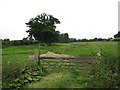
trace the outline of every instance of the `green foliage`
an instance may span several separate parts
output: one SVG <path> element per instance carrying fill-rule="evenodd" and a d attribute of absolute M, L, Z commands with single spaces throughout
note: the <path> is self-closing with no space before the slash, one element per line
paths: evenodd
<path fill-rule="evenodd" d="M 41 41 L 44 43 L 48 43 L 47 44 L 49 43 L 58 41 L 59 32 L 58 34 L 57 32 L 50 30 L 44 30 L 42 33 L 42 37 L 45 38 Z"/>
<path fill-rule="evenodd" d="M 68 33 L 63 33 L 59 35 L 59 42 L 62 43 L 68 43 L 69 41 L 69 37 Z"/>
<path fill-rule="evenodd" d="M 9 77 L 9 81 L 8 82 L 4 82 L 3 80 L 3 88 L 8 88 L 6 87 L 11 88 L 18 88 L 23 87 L 26 83 L 30 83 L 34 81 L 38 81 L 42 79 L 44 75 L 43 70 L 42 72 L 42 67 L 38 66 L 33 66 L 35 67 L 25 67 L 20 71 L 22 72 L 18 74 L 20 75 L 16 75 L 12 78 Z M 12 73 L 16 74 L 15 71 Z M 7 79 L 5 77 L 2 79 Z M 9 76 L 9 74 L 6 75 Z"/>
<path fill-rule="evenodd" d="M 77 39 L 75 38 L 69 38 L 69 41 L 72 42 L 77 42 Z"/>
<path fill-rule="evenodd" d="M 88 87 L 86 79 L 89 77 L 87 76 L 84 74 L 84 75 L 80 73 L 74 69 L 70 69 L 60 68 L 58 69 L 52 73 L 43 78 L 41 81 L 35 82 L 32 83 L 27 85 L 27 86 L 24 87 L 26 88 L 83 88 Z"/>
<path fill-rule="evenodd" d="M 2 41 L 2 48 L 11 47 L 9 46 L 14 46 L 27 45 L 34 44 L 38 44 L 38 41 L 28 40 L 15 40 L 13 41 Z"/>
<path fill-rule="evenodd" d="M 60 24 L 60 21 L 56 18 L 51 15 L 48 15 L 44 13 L 42 14 L 37 16 L 37 17 L 30 19 L 28 23 L 26 23 L 27 27 L 31 28 L 27 31 L 25 32 L 29 33 L 29 36 L 32 37 L 33 37 L 40 42 L 48 43 L 55 42 L 56 39 L 54 38 L 59 38 L 57 36 L 58 32 L 55 31 L 56 26 L 54 25 L 56 24 Z"/>
<path fill-rule="evenodd" d="M 11 40 L 7 38 L 5 39 L 3 40 L 5 41 L 9 41 Z"/>
<path fill-rule="evenodd" d="M 114 38 L 116 38 L 120 37 L 120 30 L 118 33 L 114 35 Z"/>
<path fill-rule="evenodd" d="M 118 58 L 118 54 L 116 53 L 112 54 L 114 53 L 103 51 L 101 51 L 102 55 L 101 53 L 101 58 L 97 58 L 97 59 L 90 68 L 90 72 L 91 76 L 90 79 L 90 83 L 92 87 L 103 88 L 111 88 L 120 87 L 120 83 L 119 82 L 120 78 L 119 76 L 120 72 L 117 70 L 119 70 L 118 65 L 119 67 Z"/>

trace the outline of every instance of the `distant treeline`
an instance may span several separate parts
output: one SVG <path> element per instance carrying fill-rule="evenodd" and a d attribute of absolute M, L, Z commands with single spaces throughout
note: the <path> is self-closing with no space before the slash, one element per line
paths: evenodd
<path fill-rule="evenodd" d="M 68 39 L 71 40 L 68 42 L 88 42 L 101 41 L 120 41 L 120 38 L 113 38 L 115 39 L 111 38 L 105 39 L 100 38 L 88 39 L 84 38 L 86 39 L 81 39 L 72 38 Z"/>
<path fill-rule="evenodd" d="M 14 46 L 27 45 L 34 44 L 38 44 L 38 42 L 37 41 L 29 40 L 17 40 L 11 41 L 8 39 L 4 39 L 6 40 L 2 40 L 2 48 L 9 47 L 10 46 Z"/>
<path fill-rule="evenodd" d="M 82 39 L 70 38 L 69 37 L 68 33 L 63 33 L 59 34 L 58 39 L 55 43 L 63 43 L 78 42 L 87 42 L 102 41 L 120 41 L 120 32 L 119 32 L 113 36 L 115 37 L 113 38 L 103 39 L 101 38 L 87 39 L 86 38 Z M 14 46 L 27 45 L 34 44 L 38 44 L 38 41 L 33 39 L 34 38 L 29 37 L 25 37 L 27 38 L 23 38 L 22 40 L 16 40 L 10 41 L 10 39 L 7 39 L 7 38 L 3 40 L 1 40 L 2 42 L 2 48 L 4 48 L 10 46 Z M 41 45 L 45 45 L 45 43 L 43 42 L 41 42 Z"/>
<path fill-rule="evenodd" d="M 120 39 L 118 38 L 113 38 L 115 39 L 110 38 L 106 39 L 99 38 L 89 39 L 82 39 L 70 38 L 66 37 L 69 35 L 65 34 L 66 35 L 62 34 L 61 33 L 61 37 L 57 43 L 64 43 L 77 42 L 88 42 L 101 41 L 120 41 Z M 11 41 L 8 39 L 6 39 L 2 40 L 2 48 L 9 47 L 10 46 L 14 46 L 27 45 L 34 44 L 38 44 L 38 41 L 34 40 L 28 40 L 24 38 L 23 40 L 17 40 Z M 46 44 L 42 43 L 40 44 L 43 46 Z"/>

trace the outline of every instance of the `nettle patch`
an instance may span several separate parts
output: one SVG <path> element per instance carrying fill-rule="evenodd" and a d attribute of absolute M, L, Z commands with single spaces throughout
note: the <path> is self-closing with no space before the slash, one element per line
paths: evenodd
<path fill-rule="evenodd" d="M 42 79 L 45 75 L 45 73 L 43 72 L 45 72 L 43 68 L 39 66 L 35 66 L 37 67 L 24 67 L 22 71 L 21 70 L 21 75 L 17 76 L 12 79 L 12 81 L 11 81 L 7 84 L 5 85 L 5 83 L 3 83 L 3 87 L 4 89 L 4 85 L 6 87 L 7 86 L 9 88 L 20 88 L 24 86 L 25 84 L 30 83 L 34 81 L 38 81 Z M 17 71 L 14 71 L 15 74 Z"/>

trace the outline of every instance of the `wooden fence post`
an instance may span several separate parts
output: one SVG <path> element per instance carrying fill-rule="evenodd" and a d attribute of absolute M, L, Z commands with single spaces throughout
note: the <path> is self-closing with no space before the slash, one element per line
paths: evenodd
<path fill-rule="evenodd" d="M 35 49 L 34 59 L 35 61 L 35 65 L 37 60 L 38 62 L 38 66 L 40 62 L 39 59 L 38 49 Z"/>
<path fill-rule="evenodd" d="M 38 59 L 38 65 L 40 65 L 40 41 L 39 43 L 39 48 Z"/>
<path fill-rule="evenodd" d="M 38 49 L 35 49 L 34 58 L 34 60 L 38 60 Z"/>

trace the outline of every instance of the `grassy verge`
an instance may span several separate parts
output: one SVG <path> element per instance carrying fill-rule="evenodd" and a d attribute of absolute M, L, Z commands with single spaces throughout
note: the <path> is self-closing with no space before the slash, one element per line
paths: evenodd
<path fill-rule="evenodd" d="M 77 71 L 76 71 L 73 69 L 60 69 L 56 71 L 57 72 L 52 73 L 45 77 L 39 82 L 32 83 L 27 85 L 25 88 L 83 88 L 90 87 L 87 85 L 87 81 L 86 81 L 88 78 L 87 74 L 84 73 L 84 76 L 82 73 L 82 75 Z"/>

